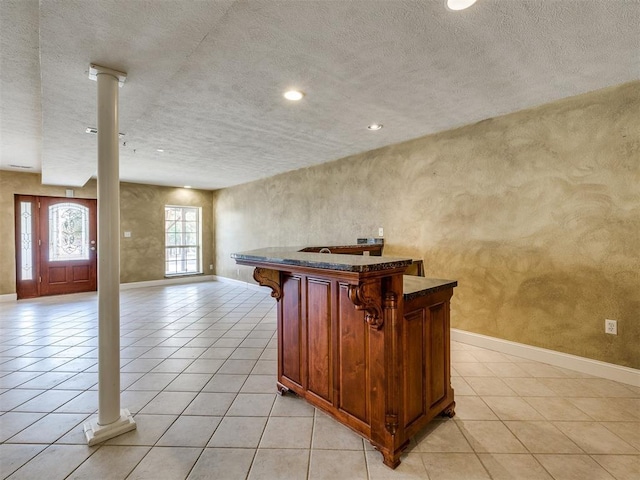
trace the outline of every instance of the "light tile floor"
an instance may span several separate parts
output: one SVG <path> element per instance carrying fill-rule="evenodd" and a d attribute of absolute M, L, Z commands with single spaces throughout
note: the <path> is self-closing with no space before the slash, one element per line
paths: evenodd
<path fill-rule="evenodd" d="M 456 479 L 599 479 L 638 480 L 640 476 L 640 389 L 460 343 L 452 343 L 453 384 L 458 405 L 455 419 L 437 419 L 412 442 L 395 472 L 382 465 L 380 454 L 355 434 L 294 396 L 279 397 L 274 393 L 276 374 L 275 303 L 268 293 L 217 282 L 126 290 L 121 294 L 121 405 L 134 413 L 138 429 L 91 448 L 86 446 L 82 425 L 97 409 L 97 319 L 95 294 L 72 295 L 0 304 L 1 323 L 0 352 L 0 477 L 15 479 L 332 479 Z"/>

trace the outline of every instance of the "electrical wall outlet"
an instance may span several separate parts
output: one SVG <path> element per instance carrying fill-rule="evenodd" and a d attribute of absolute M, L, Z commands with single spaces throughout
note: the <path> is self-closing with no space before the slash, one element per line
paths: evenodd
<path fill-rule="evenodd" d="M 383 237 L 384 235 L 384 231 L 383 227 L 379 227 L 378 234 L 379 237 Z"/>
<path fill-rule="evenodd" d="M 608 334 L 617 335 L 617 320 L 605 319 L 605 333 Z"/>
<path fill-rule="evenodd" d="M 214 265 L 212 264 L 210 264 L 209 269 L 212 270 L 214 269 Z"/>

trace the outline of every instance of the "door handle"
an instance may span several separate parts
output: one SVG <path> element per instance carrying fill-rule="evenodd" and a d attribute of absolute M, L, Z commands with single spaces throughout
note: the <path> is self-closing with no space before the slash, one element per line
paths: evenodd
<path fill-rule="evenodd" d="M 96 247 L 92 246 L 91 245 L 90 250 L 95 251 L 96 249 Z"/>

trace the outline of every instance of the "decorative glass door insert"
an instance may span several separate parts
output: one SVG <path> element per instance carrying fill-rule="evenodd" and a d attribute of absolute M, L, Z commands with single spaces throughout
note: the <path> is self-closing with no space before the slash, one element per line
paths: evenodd
<path fill-rule="evenodd" d="M 81 205 L 70 203 L 60 203 L 49 206 L 49 262 L 81 260 L 88 260 L 90 248 L 89 237 L 89 208 Z"/>
<path fill-rule="evenodd" d="M 20 201 L 20 224 L 19 237 L 21 250 L 20 261 L 20 270 L 19 280 L 25 281 L 34 279 L 34 270 L 33 225 L 33 221 L 32 202 L 28 201 Z"/>

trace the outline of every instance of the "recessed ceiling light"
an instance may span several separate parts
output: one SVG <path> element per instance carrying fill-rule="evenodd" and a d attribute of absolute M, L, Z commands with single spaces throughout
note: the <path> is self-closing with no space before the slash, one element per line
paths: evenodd
<path fill-rule="evenodd" d="M 368 126 L 367 125 L 367 129 L 374 131 L 380 130 L 383 126 L 382 124 L 372 124 Z"/>
<path fill-rule="evenodd" d="M 458 11 L 466 9 L 472 6 L 478 0 L 446 0 L 446 7 L 450 10 L 454 11 Z"/>
<path fill-rule="evenodd" d="M 284 93 L 284 97 L 289 100 L 293 101 L 297 101 L 301 100 L 304 96 L 304 93 L 300 91 L 296 90 L 289 90 Z"/>
<path fill-rule="evenodd" d="M 186 189 L 190 189 L 193 187 L 189 185 L 185 185 L 184 188 Z"/>
<path fill-rule="evenodd" d="M 160 153 L 164 152 L 164 149 L 157 149 L 157 152 L 161 152 Z"/>

